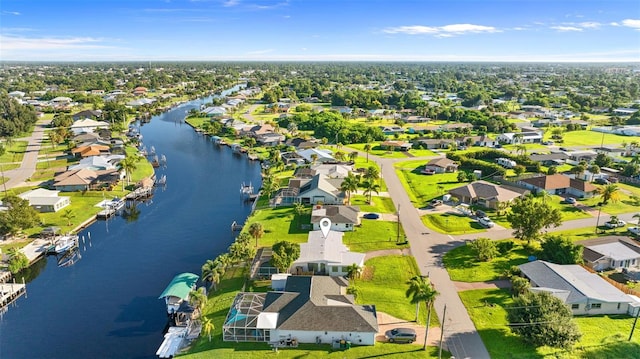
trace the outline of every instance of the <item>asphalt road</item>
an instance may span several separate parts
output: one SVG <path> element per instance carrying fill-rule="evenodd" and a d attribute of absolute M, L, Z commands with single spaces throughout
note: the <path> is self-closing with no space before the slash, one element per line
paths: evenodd
<path fill-rule="evenodd" d="M 15 169 L 4 172 L 4 177 L 10 178 L 5 184 L 7 189 L 23 185 L 27 179 L 31 177 L 35 173 L 38 155 L 44 135 L 45 128 L 49 126 L 51 120 L 41 120 L 36 123 L 35 128 L 31 135 L 26 138 L 20 139 L 28 142 L 22 162 L 20 167 Z"/>

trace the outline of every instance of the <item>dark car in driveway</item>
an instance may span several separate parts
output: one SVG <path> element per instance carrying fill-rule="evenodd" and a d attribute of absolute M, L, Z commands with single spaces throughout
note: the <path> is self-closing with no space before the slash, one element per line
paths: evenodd
<path fill-rule="evenodd" d="M 376 213 L 367 213 L 363 215 L 363 218 L 368 219 L 379 219 L 380 217 L 380 215 Z"/>

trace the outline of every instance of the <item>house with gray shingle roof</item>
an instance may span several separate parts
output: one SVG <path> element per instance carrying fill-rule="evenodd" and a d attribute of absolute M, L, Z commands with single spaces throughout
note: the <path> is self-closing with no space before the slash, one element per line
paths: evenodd
<path fill-rule="evenodd" d="M 632 240 L 627 237 L 617 236 L 609 236 L 577 242 L 584 247 L 583 252 L 583 259 L 588 266 L 597 271 L 606 270 L 610 268 L 620 270 L 624 268 L 628 270 L 632 269 L 637 271 L 640 266 L 640 247 Z"/>
<path fill-rule="evenodd" d="M 509 189 L 503 186 L 480 180 L 481 181 L 475 181 L 467 185 L 450 190 L 449 193 L 463 203 L 470 204 L 477 204 L 489 208 L 498 209 L 498 203 L 505 202 L 510 202 L 528 192 L 517 188 Z"/>
<path fill-rule="evenodd" d="M 343 180 L 340 178 L 334 179 L 328 178 L 322 174 L 317 174 L 308 181 L 300 181 L 297 198 L 300 203 L 307 204 L 325 204 L 334 205 L 343 204 L 345 199 L 345 193 L 339 189 Z"/>
<path fill-rule="evenodd" d="M 320 222 L 323 218 L 327 218 L 331 220 L 331 230 L 343 232 L 348 231 L 353 231 L 355 226 L 360 224 L 359 212 L 359 207 L 355 206 L 342 206 L 328 205 L 324 206 L 320 205 L 312 209 L 311 222 L 313 226 L 313 230 L 320 230 Z"/>
<path fill-rule="evenodd" d="M 272 291 L 265 293 L 240 293 L 236 296 L 223 325 L 223 341 L 266 342 L 277 346 L 296 345 L 300 343 L 332 343 L 337 340 L 347 340 L 356 345 L 374 345 L 378 327 L 376 309 L 374 305 L 357 305 L 352 295 L 345 294 L 349 281 L 341 277 L 315 276 L 289 276 L 286 281 L 284 291 Z"/>
<path fill-rule="evenodd" d="M 560 299 L 569 306 L 574 315 L 628 314 L 634 314 L 640 305 L 636 298 L 629 296 L 606 281 L 597 274 L 588 271 L 579 265 L 560 265 L 538 260 L 518 266 L 525 277 L 530 280 L 531 286 L 530 290 L 534 292 L 546 291 Z"/>

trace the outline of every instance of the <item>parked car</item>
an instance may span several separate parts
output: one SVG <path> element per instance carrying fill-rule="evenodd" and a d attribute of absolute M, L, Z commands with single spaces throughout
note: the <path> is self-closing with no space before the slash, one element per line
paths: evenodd
<path fill-rule="evenodd" d="M 563 203 L 575 205 L 577 202 L 577 200 L 575 198 L 571 197 L 566 197 L 563 202 Z"/>
<path fill-rule="evenodd" d="M 594 180 L 594 183 L 601 185 L 606 185 L 610 184 L 610 181 L 604 178 L 598 178 Z"/>
<path fill-rule="evenodd" d="M 478 219 L 478 223 L 488 228 L 491 228 L 495 226 L 495 224 L 490 218 L 485 216 Z"/>
<path fill-rule="evenodd" d="M 634 227 L 628 227 L 627 230 L 631 233 L 637 236 L 639 236 L 640 234 L 640 227 L 636 226 Z"/>
<path fill-rule="evenodd" d="M 541 143 L 544 145 L 552 145 L 555 143 L 552 141 L 545 141 Z"/>
<path fill-rule="evenodd" d="M 617 228 L 626 226 L 626 222 L 618 219 L 619 220 L 605 222 L 605 226 L 608 228 Z"/>
<path fill-rule="evenodd" d="M 394 343 L 413 343 L 416 339 L 416 330 L 409 328 L 395 328 L 385 332 L 385 336 L 389 342 Z"/>
<path fill-rule="evenodd" d="M 475 216 L 479 218 L 486 217 L 487 217 L 487 215 L 484 211 L 480 210 L 476 210 L 475 212 Z"/>
<path fill-rule="evenodd" d="M 363 215 L 363 218 L 368 219 L 373 219 L 373 220 L 381 218 L 380 217 L 380 215 L 376 213 L 367 213 Z"/>
<path fill-rule="evenodd" d="M 435 207 L 439 206 L 443 204 L 443 202 L 444 201 L 435 199 L 431 201 L 430 204 L 431 207 Z"/>

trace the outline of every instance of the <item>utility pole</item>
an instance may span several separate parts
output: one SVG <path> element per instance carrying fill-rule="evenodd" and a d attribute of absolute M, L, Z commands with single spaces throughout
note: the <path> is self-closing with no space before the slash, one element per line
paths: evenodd
<path fill-rule="evenodd" d="M 398 245 L 400 238 L 400 203 L 398 203 L 397 216 L 397 238 L 396 242 Z"/>
<path fill-rule="evenodd" d="M 631 341 L 632 337 L 633 334 L 638 320 L 638 318 L 640 315 L 640 307 L 634 309 L 638 310 L 636 312 L 636 314 L 635 319 L 629 336 L 628 341 Z"/>
<path fill-rule="evenodd" d="M 441 329 L 440 341 L 438 357 L 440 359 L 442 358 L 443 338 L 445 326 L 446 312 L 446 304 L 445 304 L 443 312 L 443 316 L 442 320 Z"/>

